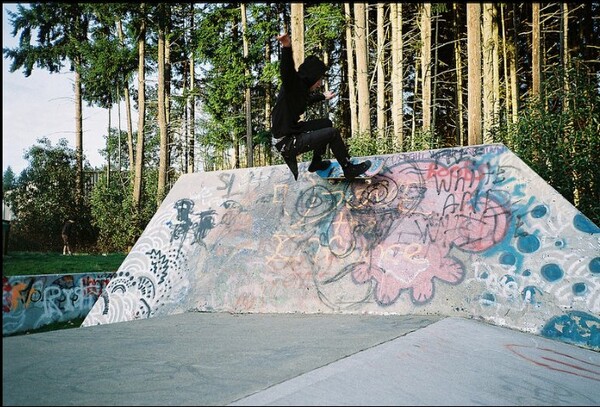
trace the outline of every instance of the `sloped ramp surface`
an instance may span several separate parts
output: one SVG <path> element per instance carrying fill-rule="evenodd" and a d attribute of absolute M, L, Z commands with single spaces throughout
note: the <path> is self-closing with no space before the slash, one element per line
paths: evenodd
<path fill-rule="evenodd" d="M 332 313 L 429 315 L 468 317 L 600 350 L 600 230 L 502 144 L 485 145 L 385 155 L 385 170 L 370 183 L 342 183 L 333 185 L 306 171 L 307 163 L 300 164 L 300 177 L 296 183 L 285 165 L 182 175 L 84 321 L 84 326 L 111 323 L 193 311 L 245 313 Z"/>
<path fill-rule="evenodd" d="M 300 405 L 460 405 L 535 405 L 596 406 L 600 404 L 600 352 L 472 320 L 431 316 L 320 314 L 240 314 L 188 312 L 142 320 L 3 338 L 3 405 L 93 406 L 138 405 Z"/>

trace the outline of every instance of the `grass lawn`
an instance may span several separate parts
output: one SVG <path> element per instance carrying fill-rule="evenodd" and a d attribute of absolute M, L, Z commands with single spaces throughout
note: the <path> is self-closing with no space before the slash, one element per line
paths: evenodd
<path fill-rule="evenodd" d="M 3 335 L 3 337 L 18 336 L 46 332 L 58 330 L 76 328 L 80 327 L 83 322 L 85 318 L 77 318 L 77 319 L 66 321 L 60 322 L 56 322 L 43 326 L 39 328 L 18 332 L 6 335 Z"/>
<path fill-rule="evenodd" d="M 100 254 L 81 254 L 77 253 L 71 256 L 64 256 L 60 253 L 24 252 L 10 252 L 3 256 L 3 268 L 2 272 L 3 276 L 39 275 L 44 274 L 62 274 L 85 273 L 116 272 L 127 255 L 123 253 L 113 253 L 104 255 Z"/>

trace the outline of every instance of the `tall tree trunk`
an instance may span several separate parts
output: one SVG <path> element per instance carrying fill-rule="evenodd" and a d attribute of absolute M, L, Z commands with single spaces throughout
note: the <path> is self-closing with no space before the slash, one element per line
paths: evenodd
<path fill-rule="evenodd" d="M 467 38 L 468 60 L 468 145 L 475 145 L 482 144 L 481 109 L 481 30 L 480 26 L 481 6 L 479 3 L 467 3 Z"/>
<path fill-rule="evenodd" d="M 128 141 L 129 167 L 129 171 L 133 179 L 135 166 L 133 138 L 133 129 L 132 124 L 131 105 L 129 87 L 128 83 L 125 83 L 124 90 L 124 94 L 126 114 L 126 118 Z M 121 46 L 123 47 L 125 46 L 121 20 L 117 21 L 118 27 L 118 34 Z"/>
<path fill-rule="evenodd" d="M 434 55 L 432 65 L 433 65 L 432 82 L 431 109 L 431 128 L 433 129 L 432 136 L 432 140 L 436 140 L 440 138 L 435 132 L 436 126 L 437 98 L 438 70 L 439 62 L 438 57 L 438 53 L 439 45 L 438 47 L 439 28 L 440 14 L 438 11 L 435 16 L 435 37 L 433 38 L 434 50 Z"/>
<path fill-rule="evenodd" d="M 431 3 L 423 3 L 421 15 L 421 67 L 422 89 L 422 130 L 428 133 L 431 129 Z"/>
<path fill-rule="evenodd" d="M 121 102 L 120 89 L 117 89 L 117 113 L 118 139 L 117 166 L 117 170 L 120 177 L 122 166 L 122 150 L 121 137 L 122 133 L 121 124 L 122 120 L 121 119 Z M 110 124 L 109 127 L 110 129 Z"/>
<path fill-rule="evenodd" d="M 492 118 L 492 125 L 494 129 L 497 128 L 498 124 L 500 108 L 500 75 L 499 50 L 498 21 L 497 10 L 496 6 L 493 2 L 491 5 L 492 21 L 492 30 L 493 52 L 492 56 L 493 62 L 493 95 Z"/>
<path fill-rule="evenodd" d="M 391 71 L 392 93 L 392 118 L 394 129 L 394 151 L 403 151 L 403 81 L 403 67 L 402 54 L 403 50 L 402 11 L 402 3 L 390 3 L 391 37 L 391 46 L 392 64 Z"/>
<path fill-rule="evenodd" d="M 108 116 L 107 137 L 107 143 L 106 147 L 107 155 L 106 178 L 106 182 L 109 186 L 111 182 L 111 152 L 109 140 L 110 140 L 111 126 L 111 108 L 109 108 L 108 111 Z"/>
<path fill-rule="evenodd" d="M 171 18 L 171 7 L 166 7 L 165 39 L 164 44 L 164 100 L 165 126 L 167 145 L 166 166 L 167 170 L 166 177 L 166 187 L 168 187 L 170 181 L 169 176 L 169 170 L 171 167 L 171 148 L 173 139 L 171 127 L 171 111 L 170 107 L 171 93 L 171 72 L 170 51 L 171 47 L 170 36 L 170 32 L 172 23 Z"/>
<path fill-rule="evenodd" d="M 76 165 L 77 169 L 76 174 L 76 189 L 75 200 L 77 207 L 83 203 L 84 190 L 83 187 L 84 184 L 83 179 L 83 140 L 82 111 L 82 90 L 81 77 L 79 72 L 80 70 L 80 63 L 77 58 L 75 61 L 76 66 L 75 73 L 75 81 L 74 85 L 75 91 L 75 114 L 76 132 L 75 136 L 76 156 Z"/>
<path fill-rule="evenodd" d="M 241 168 L 240 161 L 240 135 L 236 133 L 238 132 L 238 127 L 230 129 L 232 140 L 233 150 L 234 154 L 233 161 L 233 168 L 237 169 Z M 233 19 L 233 23 L 232 34 L 234 43 L 238 43 L 239 35 L 239 29 L 238 31 L 239 23 L 238 19 L 236 14 Z M 236 105 L 236 110 L 238 108 Z"/>
<path fill-rule="evenodd" d="M 414 151 L 416 139 L 416 123 L 417 117 L 416 113 L 418 109 L 418 97 L 413 97 L 412 112 L 413 110 L 412 117 L 411 134 L 410 145 L 410 149 Z M 419 79 L 420 63 L 415 60 L 414 67 L 415 71 L 414 76 L 414 89 L 413 94 L 418 96 L 419 92 L 419 84 L 420 80 Z"/>
<path fill-rule="evenodd" d="M 291 37 L 294 60 L 296 68 L 297 69 L 304 60 L 304 3 L 291 3 Z"/>
<path fill-rule="evenodd" d="M 541 59 L 540 57 L 541 47 L 540 7 L 540 3 L 534 2 L 536 3 L 532 3 L 532 90 L 531 95 L 533 99 L 540 98 L 541 86 Z"/>
<path fill-rule="evenodd" d="M 142 21 L 138 41 L 138 129 L 135 159 L 135 173 L 133 191 L 133 204 L 135 212 L 134 218 L 138 223 L 141 206 L 144 161 L 145 111 L 145 47 L 146 25 L 145 21 Z M 140 5 L 143 16 L 144 7 L 144 2 Z M 138 224 L 135 226 L 142 226 Z"/>
<path fill-rule="evenodd" d="M 270 118 L 272 106 L 272 85 L 270 81 L 265 82 L 264 117 L 264 129 L 271 129 L 271 123 Z M 266 164 L 271 165 L 272 161 L 272 147 L 271 142 L 272 138 L 270 138 L 265 147 L 266 160 Z M 271 47 L 271 42 L 267 41 L 265 49 L 265 65 L 271 61 L 272 48 Z"/>
<path fill-rule="evenodd" d="M 189 68 L 189 94 L 187 98 L 188 121 L 187 130 L 187 137 L 188 142 L 187 149 L 187 173 L 193 173 L 195 170 L 195 105 L 196 107 L 195 98 L 195 54 L 194 50 L 191 50 L 188 60 Z M 191 3 L 190 18 L 189 26 L 192 33 L 195 29 L 194 18 L 194 3 Z"/>
<path fill-rule="evenodd" d="M 159 166 L 156 201 L 158 207 L 164 199 L 167 179 L 168 151 L 168 141 L 165 105 L 165 33 L 164 22 L 160 21 L 158 31 L 158 56 L 157 60 L 158 64 L 158 101 L 157 105 L 159 133 L 160 137 Z"/>
<path fill-rule="evenodd" d="M 568 18 L 569 12 L 567 3 L 561 3 L 562 27 L 561 31 L 562 47 L 561 57 L 563 76 L 563 91 L 565 96 L 563 100 L 563 104 L 562 108 L 564 113 L 569 112 L 569 107 L 570 81 L 569 75 L 570 61 L 570 57 L 568 41 Z"/>
<path fill-rule="evenodd" d="M 463 116 L 463 92 L 462 65 L 463 67 L 462 58 L 462 53 L 460 39 L 459 19 L 458 12 L 457 3 L 453 3 L 453 23 L 455 39 L 454 46 L 455 65 L 456 77 L 456 104 L 457 106 L 456 111 L 457 117 L 456 115 L 458 145 L 465 146 Z"/>
<path fill-rule="evenodd" d="M 352 32 L 352 28 L 354 25 L 351 13 L 350 3 L 344 3 L 344 7 L 346 18 L 346 51 L 347 55 L 346 57 L 348 72 L 347 79 L 348 77 L 350 114 L 350 135 L 354 134 L 354 132 L 358 131 L 358 108 L 357 104 L 355 83 L 354 44 L 354 38 Z"/>
<path fill-rule="evenodd" d="M 483 59 L 482 57 L 483 75 L 483 142 L 487 144 L 492 143 L 493 113 L 494 98 L 493 75 L 493 49 L 494 45 L 492 37 L 492 22 L 491 3 L 483 3 L 483 16 L 482 45 Z"/>
<path fill-rule="evenodd" d="M 245 104 L 246 126 L 246 138 L 247 160 L 247 167 L 254 167 L 252 130 L 251 109 L 251 93 L 250 86 L 247 84 L 245 88 Z M 242 24 L 243 54 L 245 65 L 245 74 L 246 78 L 250 78 L 250 73 L 248 67 L 248 50 L 249 46 L 248 44 L 246 7 L 245 3 L 240 3 L 241 18 Z"/>
<path fill-rule="evenodd" d="M 385 54 L 385 38 L 384 15 L 384 3 L 377 3 L 377 61 L 376 59 L 377 72 L 377 134 L 380 140 L 385 140 L 386 136 L 386 121 L 385 98 L 385 72 L 384 68 Z"/>
<path fill-rule="evenodd" d="M 509 124 L 510 106 L 510 77 L 508 69 L 508 64 L 509 56 L 507 46 L 507 34 L 506 29 L 504 9 L 505 9 L 505 4 L 501 3 L 500 6 L 500 15 L 502 37 L 503 51 L 503 69 L 504 75 L 505 95 L 504 99 L 505 103 L 505 122 L 507 126 Z"/>
<path fill-rule="evenodd" d="M 358 86 L 358 117 L 359 133 L 362 135 L 370 134 L 371 130 L 370 119 L 370 107 L 368 77 L 368 58 L 366 20 L 366 3 L 354 3 L 355 31 L 356 59 L 357 80 Z"/>
<path fill-rule="evenodd" d="M 519 102 L 520 97 L 519 94 L 519 87 L 517 71 L 518 51 L 518 46 L 517 42 L 518 34 L 518 28 L 517 9 L 518 5 L 513 4 L 513 32 L 510 49 L 511 51 L 511 58 L 509 62 L 509 67 L 511 78 L 512 123 L 516 124 L 518 120 Z"/>
<path fill-rule="evenodd" d="M 187 135 L 186 137 L 188 141 L 187 146 L 187 158 L 186 171 L 189 175 L 195 171 L 195 93 L 195 71 L 194 52 L 192 51 L 188 60 L 189 68 L 189 95 L 187 98 L 188 122 L 187 129 Z"/>
<path fill-rule="evenodd" d="M 133 138 L 133 122 L 132 113 L 131 98 L 129 90 L 129 85 L 125 84 L 124 93 L 126 116 L 128 142 L 129 166 L 129 170 L 133 178 L 135 163 L 134 147 Z"/>

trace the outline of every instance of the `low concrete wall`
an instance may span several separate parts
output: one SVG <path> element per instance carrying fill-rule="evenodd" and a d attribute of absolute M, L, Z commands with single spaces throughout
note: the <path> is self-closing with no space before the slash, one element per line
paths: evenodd
<path fill-rule="evenodd" d="M 3 336 L 39 328 L 54 322 L 62 322 L 85 317 L 115 273 L 109 272 L 107 273 L 87 273 L 3 277 L 3 312 L 2 316 L 3 328 Z"/>
<path fill-rule="evenodd" d="M 178 180 L 84 322 L 85 326 L 191 311 L 273 313 L 349 313 L 445 315 L 478 318 L 487 322 L 594 348 L 600 346 L 600 230 L 502 144 L 385 155 L 386 170 L 371 185 L 361 182 L 331 184 L 306 171 L 307 162 L 300 165 L 300 177 L 296 183 L 285 165 L 184 175 Z"/>

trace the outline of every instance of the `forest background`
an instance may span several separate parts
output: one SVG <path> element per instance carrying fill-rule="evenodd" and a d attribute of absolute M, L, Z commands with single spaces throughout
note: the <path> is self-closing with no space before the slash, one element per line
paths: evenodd
<path fill-rule="evenodd" d="M 502 142 L 595 223 L 600 226 L 600 63 L 600 3 L 135 3 L 42 3 L 21 4 L 9 17 L 19 46 L 2 50 L 11 63 L 11 72 L 20 70 L 28 77 L 35 68 L 57 73 L 65 69 L 74 71 L 75 150 L 63 138 L 55 145 L 43 137 L 24 154 L 30 165 L 18 175 L 9 168 L 3 173 L 3 197 L 16 215 L 10 230 L 11 251 L 61 251 L 60 229 L 65 218 L 76 216 L 76 250 L 88 252 L 125 252 L 133 245 L 178 177 L 185 173 L 274 165 L 284 163 L 273 147 L 269 117 L 279 86 L 278 68 L 280 49 L 275 37 L 282 32 L 290 32 L 297 66 L 309 54 L 317 54 L 329 67 L 324 90 L 334 90 L 336 98 L 307 112 L 306 117 L 329 116 L 341 131 L 353 156 L 371 155 Z M 105 166 L 92 169 L 83 155 L 82 103 L 109 109 L 116 104 L 125 104 L 126 117 L 110 118 L 107 124 Z M 134 108 L 138 122 L 131 121 Z"/>

